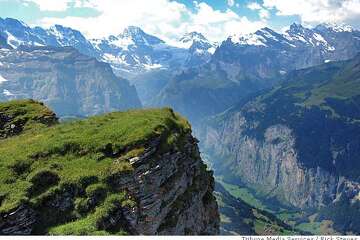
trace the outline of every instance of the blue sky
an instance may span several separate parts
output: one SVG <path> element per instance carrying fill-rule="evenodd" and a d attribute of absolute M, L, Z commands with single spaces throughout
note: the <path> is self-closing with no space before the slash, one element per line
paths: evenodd
<path fill-rule="evenodd" d="M 189 0 L 0 0 L 0 17 L 11 17 L 19 19 L 32 26 L 37 25 L 47 27 L 57 23 L 78 29 L 90 37 L 103 37 L 121 32 L 127 25 L 134 25 L 142 27 L 146 31 L 169 41 L 175 40 L 185 33 L 191 31 L 197 31 L 201 32 L 212 40 L 219 41 L 226 39 L 229 35 L 252 32 L 266 26 L 280 31 L 294 22 L 301 23 L 305 25 L 315 25 L 322 22 L 349 23 L 358 27 L 360 17 L 360 0 L 222 0 L 199 0 L 195 1 Z"/>

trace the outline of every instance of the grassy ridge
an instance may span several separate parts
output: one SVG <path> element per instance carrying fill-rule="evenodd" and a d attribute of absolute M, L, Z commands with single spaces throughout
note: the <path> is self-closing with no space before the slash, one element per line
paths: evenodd
<path fill-rule="evenodd" d="M 4 102 L 0 103 L 0 138 L 4 138 L 18 134 L 23 131 L 33 128 L 42 128 L 57 123 L 57 119 L 54 113 L 48 108 L 41 103 L 33 100 L 19 100 L 15 101 Z"/>
<path fill-rule="evenodd" d="M 131 172 L 132 168 L 127 159 L 142 153 L 150 141 L 156 138 L 161 138 L 161 152 L 177 144 L 185 133 L 191 131 L 189 123 L 170 109 L 163 109 L 136 110 L 124 112 L 112 113 L 83 120 L 59 124 L 50 127 L 29 129 L 18 136 L 0 140 L 0 213 L 4 213 L 14 209 L 21 204 L 29 204 L 35 209 L 40 209 L 45 215 L 44 203 L 65 191 L 77 193 L 74 210 L 65 216 L 57 216 L 53 213 L 54 219 L 45 219 L 47 229 L 58 225 L 58 228 L 52 228 L 52 234 L 74 234 L 91 229 L 94 234 L 103 234 L 96 224 L 98 220 L 97 213 L 107 205 L 112 206 L 104 209 L 113 209 L 117 205 L 132 203 L 125 194 L 117 192 L 112 188 L 111 181 L 114 177 Z M 96 195 L 99 202 L 96 206 L 89 206 L 89 201 L 93 196 L 95 191 L 101 195 Z M 115 195 L 122 194 L 121 198 L 108 203 L 110 197 Z M 78 223 L 71 225 L 65 225 L 70 221 Z M 22 102 L 10 104 L 22 106 Z M 38 228 L 38 233 L 45 230 Z"/>

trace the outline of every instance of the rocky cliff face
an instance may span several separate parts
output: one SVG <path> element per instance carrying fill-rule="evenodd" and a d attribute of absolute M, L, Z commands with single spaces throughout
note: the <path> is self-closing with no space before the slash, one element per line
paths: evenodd
<path fill-rule="evenodd" d="M 210 121 L 210 125 L 201 138 L 207 150 L 215 157 L 214 167 L 230 179 L 243 183 L 270 199 L 275 197 L 280 203 L 293 207 L 307 210 L 314 209 L 333 209 L 334 214 L 329 217 L 329 211 L 321 217 L 335 221 L 335 228 L 341 232 L 351 231 L 358 234 L 358 209 L 360 189 L 358 152 L 360 128 L 358 122 L 360 112 L 357 106 L 359 99 L 359 56 L 354 60 L 326 65 L 293 73 L 289 81 L 274 89 L 263 93 L 244 101 L 237 106 Z M 347 218 L 338 218 L 343 216 L 343 212 L 350 212 Z"/>
<path fill-rule="evenodd" d="M 128 180 L 119 179 L 119 188 L 135 189 L 134 192 L 138 199 L 138 210 L 134 219 L 136 224 L 133 226 L 137 233 L 142 234 L 181 235 L 185 234 L 192 235 L 196 234 L 209 235 L 217 234 L 219 226 L 218 218 L 217 205 L 212 193 L 214 189 L 214 181 L 210 173 L 206 171 L 206 167 L 201 161 L 195 140 L 189 134 L 185 139 L 184 152 L 169 152 L 165 153 L 157 159 L 155 164 L 151 164 L 151 153 L 155 152 L 160 141 L 154 141 L 151 148 L 141 156 L 130 159 L 130 163 L 134 166 L 135 172 Z"/>
<path fill-rule="evenodd" d="M 16 50 L 0 50 L 0 100 L 4 101 L 6 100 L 30 98 L 42 101 L 54 109 L 59 116 L 75 115 L 76 116 L 85 116 L 98 114 L 111 111 L 122 110 L 141 107 L 140 101 L 137 95 L 136 89 L 125 80 L 115 76 L 112 71 L 111 67 L 107 64 L 99 62 L 95 59 L 81 54 L 72 48 L 30 47 L 24 47 Z"/>
<path fill-rule="evenodd" d="M 131 208 L 119 207 L 100 223 L 105 230 L 110 229 L 120 223 L 128 234 L 139 235 L 214 235 L 219 234 L 219 215 L 215 199 L 212 194 L 214 189 L 214 180 L 210 172 L 206 172 L 206 167 L 200 158 L 195 141 L 189 134 L 184 152 L 165 153 L 161 156 L 154 156 L 160 141 L 156 140 L 150 143 L 151 147 L 142 155 L 128 160 L 134 168 L 133 173 L 120 176 L 111 180 L 115 190 L 122 191 L 126 190 L 130 194 L 137 204 Z M 39 213 L 31 207 L 24 204 L 12 210 L 1 215 L 0 228 L 1 234 L 12 235 L 32 234 L 38 220 L 37 216 Z M 77 189 L 68 189 L 45 203 L 49 207 L 48 211 L 59 207 L 60 212 L 66 212 L 73 208 Z"/>
<path fill-rule="evenodd" d="M 2 48 L 11 49 L 11 46 L 9 45 L 8 44 L 5 37 L 0 34 L 0 49 Z"/>
<path fill-rule="evenodd" d="M 229 156 L 232 162 L 221 168 L 223 172 L 227 168 L 233 169 L 233 173 L 240 180 L 247 185 L 259 191 L 269 198 L 276 197 L 283 203 L 304 209 L 317 208 L 328 205 L 337 198 L 343 194 L 349 196 L 351 200 L 356 198 L 360 189 L 360 184 L 352 181 L 345 177 L 330 172 L 320 167 L 312 168 L 307 168 L 302 165 L 296 144 L 296 136 L 290 128 L 284 125 L 273 125 L 265 130 L 264 136 L 264 140 L 260 140 L 248 136 L 241 131 L 239 137 L 237 129 L 230 126 L 225 127 L 220 135 L 208 135 L 207 143 L 215 149 L 214 145 L 219 144 L 219 142 L 214 143 L 214 136 L 218 137 L 227 146 L 226 149 L 218 149 L 221 156 Z M 232 119 L 232 124 L 236 125 L 236 128 L 246 128 L 244 118 L 239 115 Z M 244 125 L 239 124 L 242 120 Z M 237 134 L 231 134 L 232 131 Z"/>
<path fill-rule="evenodd" d="M 280 34 L 268 28 L 261 29 L 252 34 L 231 36 L 218 47 L 208 63 L 194 69 L 188 69 L 178 74 L 165 86 L 154 100 L 154 104 L 159 106 L 170 106 L 183 114 L 195 123 L 201 123 L 202 118 L 219 113 L 236 104 L 243 98 L 257 91 L 271 87 L 280 82 L 287 73 L 294 70 L 320 65 L 327 62 L 351 59 L 360 51 L 360 32 L 349 27 L 335 27 L 324 25 L 320 25 L 312 29 L 306 28 L 298 24 L 293 24 L 286 33 Z"/>
<path fill-rule="evenodd" d="M 14 150 L 15 137 L 0 141 L 2 155 L 7 160 L 3 163 L 9 167 L 2 168 L 2 186 L 0 190 L 0 233 L 7 235 L 40 234 L 69 235 L 137 234 L 152 235 L 213 235 L 219 233 L 219 214 L 214 195 L 214 179 L 200 158 L 197 142 L 192 136 L 187 125 L 180 126 L 181 119 L 169 110 L 150 110 L 121 113 L 115 113 L 82 121 L 41 130 L 41 137 L 31 143 L 28 151 L 36 151 L 31 153 L 31 160 L 24 160 L 23 164 L 12 162 L 9 152 L 2 147 Z M 108 143 L 112 138 L 103 139 L 101 145 L 90 151 L 92 144 L 96 144 L 103 133 L 97 132 L 101 129 L 106 132 L 107 126 L 114 135 L 117 142 Z M 74 134 L 88 134 L 92 135 L 91 143 L 85 146 L 86 137 L 75 139 Z M 45 143 L 41 140 L 50 137 L 46 143 L 54 147 L 54 141 L 60 144 L 51 151 L 44 151 Z M 54 136 L 58 130 L 66 135 L 65 145 L 61 147 L 63 139 Z M 35 134 L 25 132 L 19 136 L 19 141 L 24 141 Z M 155 134 L 134 137 L 138 129 L 142 135 L 151 130 L 156 130 Z M 18 174 L 21 179 L 10 180 L 12 174 Z M 134 131 L 129 135 L 123 133 L 123 129 Z M 166 126 L 172 126 L 172 130 L 164 132 Z M 17 156 L 21 157 L 24 153 L 18 152 Z M 63 160 L 59 160 L 58 156 L 64 156 Z M 45 158 L 47 162 L 37 162 Z M 19 199 L 15 192 L 23 196 Z M 143 120 L 149 124 L 144 126 Z M 128 135 L 127 141 L 123 138 Z"/>

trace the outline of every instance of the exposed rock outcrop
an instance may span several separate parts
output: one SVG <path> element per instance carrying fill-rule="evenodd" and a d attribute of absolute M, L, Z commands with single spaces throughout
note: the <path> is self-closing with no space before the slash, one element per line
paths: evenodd
<path fill-rule="evenodd" d="M 196 68 L 187 69 L 172 78 L 154 99 L 154 106 L 170 106 L 188 118 L 194 124 L 201 125 L 204 118 L 220 113 L 238 103 L 243 98 L 260 90 L 269 88 L 282 81 L 284 75 L 294 70 L 320 65 L 327 62 L 351 59 L 360 51 L 360 31 L 354 30 L 349 27 L 342 29 L 321 25 L 310 30 L 298 24 L 292 24 L 286 33 L 280 34 L 268 28 L 261 29 L 252 34 L 233 36 L 222 42 L 211 57 L 209 62 Z"/>
<path fill-rule="evenodd" d="M 136 91 L 135 87 L 130 85 L 127 80 L 116 76 L 109 65 L 82 54 L 70 47 L 59 48 L 51 47 L 26 47 L 22 46 L 15 50 L 0 49 L 0 101 L 29 98 L 44 102 L 54 110 L 59 117 L 70 116 L 89 116 L 107 112 L 125 110 L 135 108 L 140 108 L 141 104 Z"/>
<path fill-rule="evenodd" d="M 0 109 L 0 139 L 5 138 L 16 135 L 22 132 L 26 128 L 31 128 L 31 126 L 36 124 L 40 124 L 44 126 L 50 126 L 59 122 L 55 114 L 43 104 L 32 100 L 23 100 L 16 103 L 18 104 L 13 104 L 10 102 L 1 104 Z"/>
<path fill-rule="evenodd" d="M 129 234 L 162 235 L 212 235 L 219 234 L 219 215 L 216 201 L 213 195 L 214 187 L 214 180 L 210 171 L 206 171 L 206 165 L 201 161 L 195 139 L 188 134 L 184 152 L 167 152 L 160 156 L 154 156 L 156 149 L 159 145 L 159 141 L 154 141 L 152 146 L 141 156 L 130 159 L 135 172 L 112 179 L 114 186 L 120 191 L 125 190 L 136 200 L 136 206 L 132 208 L 120 207 L 101 223 L 104 229 L 108 229 L 120 222 L 127 230 Z M 1 215 L 0 226 L 1 234 L 19 235 L 31 234 L 36 223 L 36 211 L 28 206 L 22 205 L 8 213 Z M 74 199 L 78 193 L 69 190 L 63 192 L 46 203 L 47 207 L 66 213 L 74 207 Z"/>
<path fill-rule="evenodd" d="M 276 88 L 259 94 L 246 100 L 224 113 L 212 119 L 204 131 L 199 134 L 207 153 L 213 156 L 214 169 L 231 181 L 247 185 L 269 199 L 277 198 L 278 202 L 288 206 L 302 209 L 310 212 L 314 210 L 320 215 L 319 219 L 331 219 L 334 223 L 334 228 L 340 232 L 349 232 L 358 233 L 360 212 L 358 207 L 360 190 L 359 175 L 360 177 L 358 156 L 360 139 L 359 114 L 359 56 L 353 60 L 325 65 L 292 73 L 289 80 Z"/>
<path fill-rule="evenodd" d="M 3 145 L 9 146 L 7 150 L 2 150 L 1 155 L 6 158 L 1 180 L 3 185 L 0 189 L 0 234 L 13 235 L 42 234 L 63 235 L 104 234 L 157 235 L 214 235 L 219 233 L 219 217 L 218 208 L 214 195 L 214 180 L 211 171 L 208 171 L 200 156 L 196 139 L 192 137 L 190 126 L 186 121 L 169 109 L 115 113 L 69 124 L 59 124 L 54 127 L 41 129 L 38 137 L 33 138 L 32 133 L 23 132 L 17 137 L 0 140 L 1 150 Z M 32 138 L 24 157 L 20 151 L 14 161 L 9 154 L 10 149 L 17 148 L 12 141 L 26 141 Z M 98 140 L 109 127 L 116 136 L 114 142 L 103 145 L 108 139 Z M 92 141 L 100 144 L 94 151 L 92 143 L 85 145 L 87 131 L 91 132 Z M 144 133 L 129 134 L 124 140 L 124 132 L 130 129 L 135 133 L 141 128 Z M 56 136 L 56 131 L 62 132 L 65 142 Z M 143 125 L 143 118 L 148 126 Z M 82 138 L 73 137 L 81 134 Z M 44 146 L 47 150 L 40 151 Z M 25 159 L 18 162 L 17 158 Z M 145 134 L 150 129 L 150 135 Z M 81 142 L 82 146 L 78 145 L 77 141 Z M 15 174 L 20 179 L 14 179 Z M 41 139 L 47 139 L 46 143 Z M 67 167 L 71 164 L 71 170 Z M 14 101 L 13 106 L 18 104 Z"/>
<path fill-rule="evenodd" d="M 233 156 L 231 164 L 222 167 L 222 169 L 231 168 L 233 173 L 238 176 L 241 181 L 251 187 L 261 191 L 269 197 L 276 196 L 287 204 L 301 208 L 315 208 L 326 206 L 342 194 L 350 196 L 354 198 L 360 189 L 360 184 L 352 181 L 344 177 L 340 177 L 320 167 L 312 168 L 307 168 L 302 165 L 295 142 L 296 136 L 290 128 L 281 124 L 271 126 L 265 130 L 263 141 L 244 135 L 244 132 L 238 130 L 246 126 L 243 118 L 238 115 L 231 121 L 236 127 L 227 126 L 218 138 L 227 148 L 216 147 L 220 142 L 214 142 L 214 135 L 209 134 L 206 144 L 215 150 L 220 156 Z M 214 130 L 209 130 L 214 134 Z"/>

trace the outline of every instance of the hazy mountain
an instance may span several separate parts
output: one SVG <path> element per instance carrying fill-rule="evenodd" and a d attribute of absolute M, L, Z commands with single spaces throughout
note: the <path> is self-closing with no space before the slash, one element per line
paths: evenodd
<path fill-rule="evenodd" d="M 44 29 L 40 27 L 36 27 L 32 28 L 25 24 L 25 23 L 15 19 L 9 18 L 4 19 L 0 18 L 0 31 L 6 39 L 8 44 L 14 48 L 16 48 L 22 45 L 31 46 L 49 46 L 58 47 L 71 46 L 78 50 L 81 53 L 90 56 L 94 57 L 98 57 L 98 54 L 95 49 L 92 45 L 79 31 L 59 25 L 56 25 L 48 29 Z"/>
<path fill-rule="evenodd" d="M 96 59 L 82 54 L 72 48 L 68 47 L 57 48 L 51 47 L 20 47 L 15 50 L 0 49 L 0 100 L 3 101 L 14 99 L 20 99 L 29 98 L 42 101 L 54 109 L 59 116 L 65 116 L 69 115 L 84 116 L 97 114 L 111 111 L 115 111 L 141 107 L 141 104 L 137 95 L 136 89 L 125 80 L 115 76 L 111 68 L 108 64 L 97 61 Z"/>
<path fill-rule="evenodd" d="M 179 41 L 184 48 L 189 50 L 189 54 L 186 60 L 185 65 L 185 66 L 190 67 L 198 66 L 203 64 L 209 61 L 213 53 L 215 52 L 217 45 L 208 40 L 207 38 L 200 33 L 196 32 L 192 32 L 185 34 Z"/>
<path fill-rule="evenodd" d="M 298 24 L 293 24 L 283 35 L 268 28 L 264 28 L 251 34 L 231 36 L 218 47 L 208 63 L 199 67 L 185 70 L 173 78 L 155 99 L 154 105 L 168 105 L 183 113 L 192 120 L 197 121 L 203 117 L 223 111 L 239 101 L 242 97 L 262 89 L 270 87 L 280 81 L 287 72 L 317 65 L 327 62 L 349 59 L 355 56 L 360 50 L 360 32 L 347 26 L 320 25 L 312 29 L 306 28 Z"/>
<path fill-rule="evenodd" d="M 210 120 L 209 127 L 204 130 L 200 138 L 207 150 L 213 157 L 214 168 L 228 179 L 248 186 L 270 200 L 275 198 L 282 204 L 318 214 L 316 220 L 330 220 L 337 232 L 359 234 L 360 224 L 359 220 L 360 168 L 359 153 L 360 155 L 360 54 L 353 59 L 341 62 L 330 63 L 290 73 L 286 81 L 279 86 L 244 100 L 224 113 Z"/>
<path fill-rule="evenodd" d="M 121 33 L 115 36 L 114 35 L 101 39 L 88 39 L 80 32 L 74 29 L 58 25 L 53 26 L 48 29 L 37 27 L 31 28 L 23 22 L 10 18 L 0 19 L 0 31 L 6 40 L 6 43 L 14 48 L 24 45 L 29 46 L 47 46 L 60 47 L 69 46 L 73 47 L 83 54 L 96 58 L 100 61 L 109 63 L 113 69 L 115 74 L 128 79 L 139 89 L 139 96 L 145 104 L 148 104 L 153 98 L 173 76 L 176 72 L 189 66 L 198 66 L 204 64 L 209 61 L 212 54 L 215 50 L 216 45 L 208 40 L 200 33 L 193 32 L 186 35 L 173 45 L 169 44 L 153 35 L 145 33 L 140 27 L 130 26 Z"/>
<path fill-rule="evenodd" d="M 0 36 L 0 49 L 3 48 L 7 49 L 11 49 L 11 47 L 12 46 L 8 45 L 6 38 L 1 35 Z"/>

